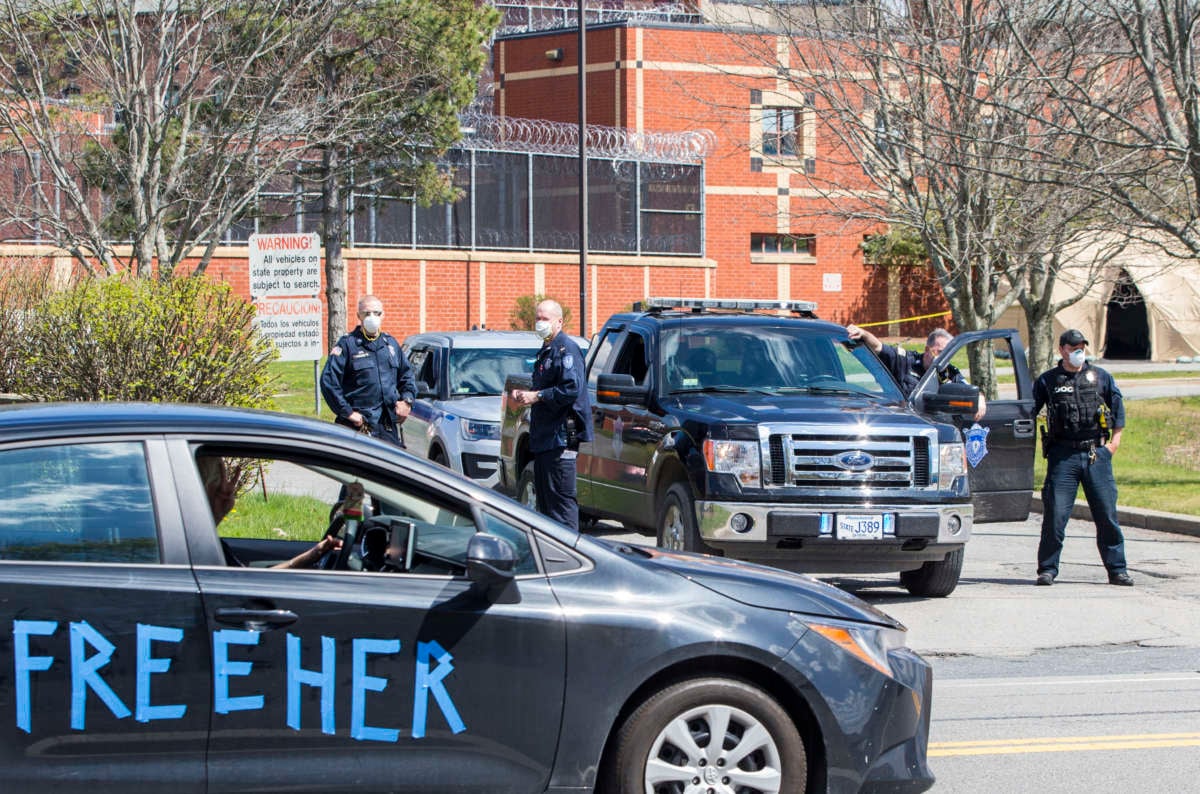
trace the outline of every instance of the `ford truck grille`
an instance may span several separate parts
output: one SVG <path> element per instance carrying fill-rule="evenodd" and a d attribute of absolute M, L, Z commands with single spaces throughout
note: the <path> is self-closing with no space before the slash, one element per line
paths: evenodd
<path fill-rule="evenodd" d="M 764 472 L 770 485 L 821 489 L 892 490 L 928 487 L 933 479 L 931 447 L 933 442 L 929 434 L 894 428 L 868 436 L 830 432 L 829 428 L 777 427 L 769 430 L 764 451 L 766 458 Z"/>

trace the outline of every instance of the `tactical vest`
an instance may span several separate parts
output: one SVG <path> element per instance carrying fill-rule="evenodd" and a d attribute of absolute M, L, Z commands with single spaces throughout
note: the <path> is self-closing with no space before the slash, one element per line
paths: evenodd
<path fill-rule="evenodd" d="M 1100 393 L 1100 378 L 1092 368 L 1088 367 L 1072 376 L 1060 366 L 1052 371 L 1047 383 L 1049 394 L 1048 415 L 1052 440 L 1079 441 L 1097 439 L 1101 437 L 1098 413 L 1104 402 Z"/>

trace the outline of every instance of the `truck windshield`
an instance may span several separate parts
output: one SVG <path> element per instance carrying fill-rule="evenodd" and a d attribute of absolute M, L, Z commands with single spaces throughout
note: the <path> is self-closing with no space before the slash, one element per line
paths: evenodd
<path fill-rule="evenodd" d="M 660 381 L 665 394 L 738 389 L 750 392 L 789 393 L 824 393 L 837 392 L 862 394 L 890 401 L 901 401 L 903 397 L 891 376 L 875 356 L 863 346 L 854 346 L 822 329 L 805 328 L 797 324 L 765 325 L 738 325 L 715 323 L 688 323 L 664 330 L 660 337 L 659 360 Z"/>
<path fill-rule="evenodd" d="M 531 374 L 538 349 L 452 348 L 449 357 L 449 392 L 452 397 L 492 395 L 502 395 L 506 377 L 511 374 Z"/>

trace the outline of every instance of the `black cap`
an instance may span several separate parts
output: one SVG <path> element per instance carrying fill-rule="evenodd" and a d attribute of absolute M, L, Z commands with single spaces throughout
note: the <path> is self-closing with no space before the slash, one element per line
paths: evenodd
<path fill-rule="evenodd" d="M 1059 343 L 1060 346 L 1075 346 L 1081 344 L 1090 344 L 1083 333 L 1077 329 L 1070 329 L 1060 334 Z"/>

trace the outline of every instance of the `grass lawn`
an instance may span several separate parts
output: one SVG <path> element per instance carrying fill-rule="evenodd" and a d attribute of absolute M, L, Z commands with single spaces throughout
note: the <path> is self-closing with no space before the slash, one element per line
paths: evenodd
<path fill-rule="evenodd" d="M 1200 435 L 1196 432 L 1200 419 L 1200 397 L 1126 401 L 1126 426 L 1120 447 L 1114 458 L 1114 471 L 1118 488 L 1118 502 L 1120 506 L 1137 507 L 1191 515 L 1200 515 Z M 1040 489 L 1045 473 L 1045 463 L 1039 452 L 1035 457 L 1035 488 Z"/>
<path fill-rule="evenodd" d="M 264 500 L 261 488 L 255 487 L 239 496 L 233 509 L 225 517 L 218 528 L 222 536 L 282 540 L 318 540 L 329 523 L 330 505 L 314 497 L 271 494 Z"/>
<path fill-rule="evenodd" d="M 300 361 L 298 362 L 277 362 L 271 365 L 271 372 L 277 379 L 279 389 L 275 397 L 276 409 L 283 412 L 312 417 L 316 415 L 314 410 L 315 402 L 314 366 L 312 361 Z M 322 400 L 319 417 L 332 422 L 332 415 Z M 324 367 L 324 358 L 319 363 L 319 367 Z M 320 368 L 316 371 L 319 378 Z"/>

